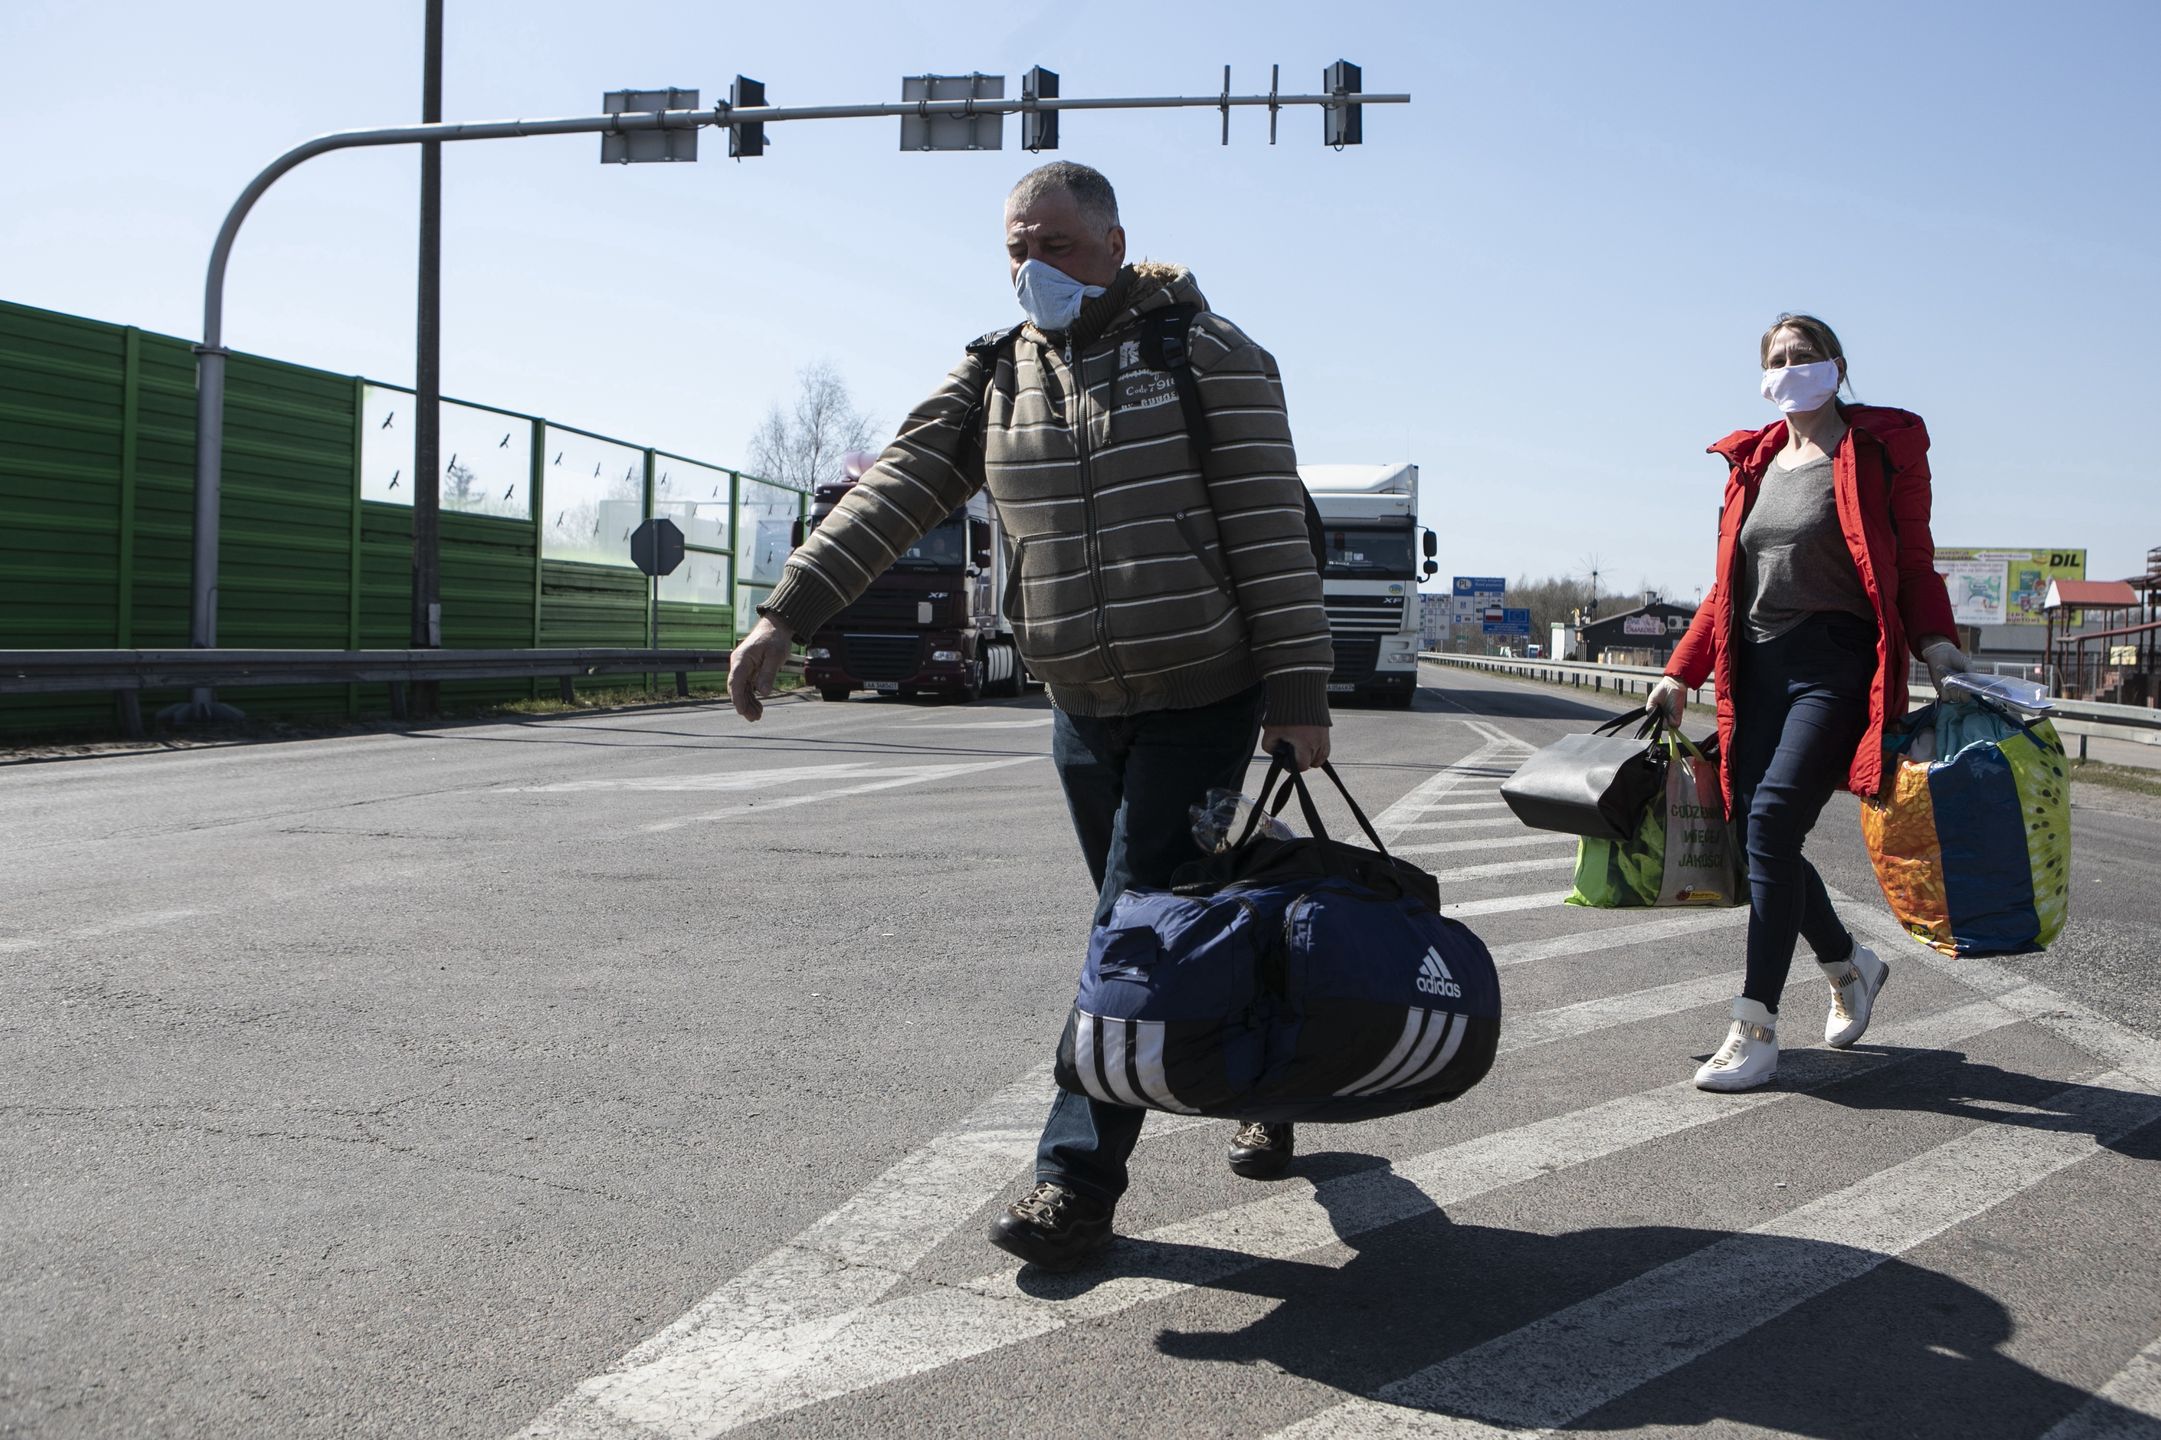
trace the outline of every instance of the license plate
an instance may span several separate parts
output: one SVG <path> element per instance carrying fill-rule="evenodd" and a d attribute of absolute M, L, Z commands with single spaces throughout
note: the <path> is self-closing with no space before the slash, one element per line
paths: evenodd
<path fill-rule="evenodd" d="M 1354 692 L 1355 686 L 1348 683 L 1331 683 L 1326 686 L 1326 692 L 1332 694 L 1345 693 L 1345 694 Z"/>
<path fill-rule="evenodd" d="M 874 692 L 887 693 L 896 693 L 899 687 L 897 681 L 873 681 L 866 683 L 866 688 Z"/>

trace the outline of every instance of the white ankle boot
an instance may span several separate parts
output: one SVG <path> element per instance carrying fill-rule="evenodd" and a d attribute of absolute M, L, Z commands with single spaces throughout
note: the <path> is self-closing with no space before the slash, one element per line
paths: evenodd
<path fill-rule="evenodd" d="M 1724 1045 L 1694 1073 L 1695 1086 L 1710 1091 L 1731 1092 L 1755 1088 L 1770 1080 L 1777 1073 L 1778 1049 L 1775 1032 L 1776 1016 L 1759 1002 L 1738 997 L 1731 1008 L 1733 1022 Z"/>
<path fill-rule="evenodd" d="M 1825 1041 L 1831 1048 L 1846 1048 L 1858 1041 L 1868 1027 L 1874 999 L 1887 979 L 1888 965 L 1869 948 L 1856 940 L 1852 954 L 1847 961 L 1821 965 L 1831 990 L 1831 1002 L 1825 1025 Z"/>

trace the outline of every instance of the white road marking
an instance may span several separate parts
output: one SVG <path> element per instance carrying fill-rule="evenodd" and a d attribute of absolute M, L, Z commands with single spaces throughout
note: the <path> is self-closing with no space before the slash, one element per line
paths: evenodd
<path fill-rule="evenodd" d="M 1638 912 L 1666 917 L 1594 931 L 1495 946 L 1491 953 L 1497 967 L 1505 967 L 1544 959 L 1567 957 L 1741 926 L 1745 926 L 1750 912 L 1744 907 Z"/>
<path fill-rule="evenodd" d="M 1018 720 L 932 721 L 922 721 L 895 728 L 904 729 L 966 730 L 983 729 L 1022 729 L 1048 727 L 1054 723 L 1054 717 L 1044 716 Z"/>
<path fill-rule="evenodd" d="M 1415 787 L 1373 818 L 1374 827 L 1386 841 L 1393 842 L 1400 826 L 1435 808 L 1438 803 L 1472 778 L 1470 767 L 1479 766 L 1500 749 L 1489 739 L 1485 745 L 1445 767 Z"/>
<path fill-rule="evenodd" d="M 656 775 L 570 781 L 497 787 L 493 793 L 708 793 L 737 792 L 797 786 L 825 781 L 907 775 L 933 766 L 897 766 L 882 760 L 858 760 L 762 768 L 744 768 L 698 774 L 675 771 Z"/>
<path fill-rule="evenodd" d="M 1512 813 L 1502 813 L 1460 817 L 1452 820 L 1414 822 L 1403 829 L 1450 832 L 1466 832 L 1485 827 L 1510 827 L 1519 831 L 1526 828 Z M 1504 809 L 1500 802 L 1484 802 L 1480 808 L 1493 809 Z"/>
<path fill-rule="evenodd" d="M 683 1439 L 715 1435 L 762 1418 L 936 1369 L 963 1359 L 1177 1295 L 1275 1259 L 1286 1258 L 1683 1131 L 1789 1101 L 1804 1087 L 1829 1083 L 1893 1063 L 1890 1055 L 1806 1050 L 1790 1054 L 1783 1089 L 1709 1098 L 1686 1080 L 1402 1160 L 1387 1171 L 1362 1171 L 1324 1183 L 1330 1195 L 1325 1209 L 1305 1190 L 1285 1192 L 1160 1228 L 1109 1253 L 1104 1263 L 1115 1270 L 1144 1266 L 1146 1273 L 1091 1273 L 1066 1288 L 1048 1281 L 1029 1294 L 1016 1287 L 1017 1265 L 961 1286 L 935 1288 L 874 1305 L 830 1337 L 814 1365 L 799 1364 L 759 1394 L 747 1394 L 734 1378 L 745 1371 L 767 1374 L 762 1355 L 710 1352 L 586 1382 L 579 1391 L 635 1403 L 630 1413 L 596 1403 L 557 1418 L 560 1407 L 525 1434 L 532 1440 L 614 1440 L 643 1432 Z M 1949 1045 L 2015 1022 L 2001 1007 L 1983 1000 L 1881 1030 L 1881 1044 L 1927 1048 Z M 603 1382 L 615 1382 L 613 1392 L 588 1391 Z"/>
<path fill-rule="evenodd" d="M 639 828 L 646 833 L 660 833 L 692 825 L 837 799 L 889 790 L 1011 767 L 1049 758 L 1040 754 L 990 761 L 921 766 L 887 767 L 876 771 L 880 778 L 827 790 L 784 796 L 762 802 L 748 802 L 715 810 L 653 822 Z"/>
<path fill-rule="evenodd" d="M 1489 744 L 1498 751 L 1523 755 L 1534 753 L 1537 747 L 1495 726 L 1481 720 L 1467 719 L 1461 723 L 1488 740 Z"/>
<path fill-rule="evenodd" d="M 1489 899 L 1448 904 L 1443 906 L 1441 913 L 1450 918 L 1465 919 L 1488 915 L 1562 905 L 1573 891 L 1543 891 L 1529 894 L 1502 896 Z"/>
<path fill-rule="evenodd" d="M 1494 800 L 1434 804 L 1424 807 L 1423 813 L 1439 813 L 1444 812 L 1506 810 L 1505 801 Z M 1453 821 L 1406 821 L 1398 824 L 1395 828 L 1403 831 L 1432 828 L 1441 828 L 1457 823 Z"/>
<path fill-rule="evenodd" d="M 1403 855 L 1422 855 L 1486 849 L 1519 848 L 1542 845 L 1549 846 L 1566 844 L 1573 850 L 1579 837 L 1548 832 L 1536 832 L 1526 835 L 1470 838 L 1393 847 L 1392 853 Z"/>
<path fill-rule="evenodd" d="M 1436 881 L 1444 884 L 1498 876 L 1559 870 L 1572 870 L 1576 862 L 1571 855 L 1473 865 L 1444 870 L 1429 872 Z"/>
<path fill-rule="evenodd" d="M 2017 1196 L 2161 1115 L 2161 1098 L 2140 1089 L 2137 1078 L 2114 1070 L 2021 1111 L 2035 1123 L 1991 1122 L 1847 1187 L 1381 1388 L 1373 1399 L 1342 1402 L 1276 1434 L 1287 1437 L 1451 1436 L 1465 1440 L 1555 1429 L 1761 1327 L 1792 1309 Z"/>
<path fill-rule="evenodd" d="M 115 917 L 96 923 L 42 936 L 23 936 L 0 938 L 0 954 L 21 953 L 54 945 L 89 940 L 177 923 L 213 912 L 192 908 L 182 908 L 142 912 Z"/>
<path fill-rule="evenodd" d="M 2086 1402 L 2043 1435 L 2040 1440 L 2148 1440 L 2161 1430 L 2161 1338 L 2154 1340 Z M 2136 1417 L 2155 1424 L 2141 1425 L 2129 1417 Z"/>

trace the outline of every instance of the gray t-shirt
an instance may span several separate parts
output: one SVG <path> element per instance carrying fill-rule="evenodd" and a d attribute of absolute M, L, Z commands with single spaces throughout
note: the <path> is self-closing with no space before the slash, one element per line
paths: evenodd
<path fill-rule="evenodd" d="M 1873 620 L 1875 616 L 1839 522 L 1833 491 L 1833 462 L 1828 455 L 1789 468 L 1774 460 L 1767 470 L 1740 530 L 1749 638 L 1760 642 L 1781 636 L 1817 612 L 1846 613 Z"/>

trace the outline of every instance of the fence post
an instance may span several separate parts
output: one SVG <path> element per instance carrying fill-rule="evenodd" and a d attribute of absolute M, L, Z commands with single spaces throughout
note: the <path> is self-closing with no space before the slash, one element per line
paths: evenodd
<path fill-rule="evenodd" d="M 531 429 L 529 494 L 533 544 L 531 646 L 537 649 L 543 646 L 544 541 L 546 421 L 538 417 L 528 417 Z M 529 682 L 531 698 L 539 699 L 541 681 L 536 678 Z"/>
<path fill-rule="evenodd" d="M 646 648 L 653 650 L 659 648 L 659 576 L 647 574 L 648 598 L 646 637 Z M 642 520 L 651 520 L 655 514 L 655 451 L 649 447 L 643 451 L 643 493 Z M 657 675 L 648 674 L 644 677 L 646 690 L 650 694 L 657 690 Z"/>
<path fill-rule="evenodd" d="M 729 543 L 730 547 L 730 623 L 732 642 L 740 641 L 748 627 L 743 623 L 742 584 L 740 565 L 741 535 L 741 474 L 730 469 Z"/>
<path fill-rule="evenodd" d="M 366 380 L 356 375 L 353 379 L 353 443 L 349 525 L 347 649 L 361 649 L 362 633 L 362 591 L 364 580 L 364 506 L 363 501 Z M 349 717 L 357 718 L 360 711 L 359 685 L 350 683 L 346 688 L 346 706 Z"/>
<path fill-rule="evenodd" d="M 135 562 L 135 529 L 141 371 L 140 331 L 131 326 L 124 329 L 123 350 L 121 442 L 119 469 L 117 576 L 115 637 L 117 648 L 132 648 L 133 571 Z M 139 708 L 135 723 L 139 732 Z"/>

